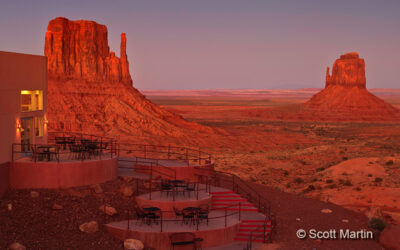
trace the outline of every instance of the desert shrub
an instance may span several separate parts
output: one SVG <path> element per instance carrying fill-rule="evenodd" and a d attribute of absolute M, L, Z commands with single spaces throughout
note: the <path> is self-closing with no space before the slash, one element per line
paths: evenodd
<path fill-rule="evenodd" d="M 257 180 L 253 177 L 251 176 L 249 177 L 251 182 L 256 182 Z"/>
<path fill-rule="evenodd" d="M 326 169 L 323 167 L 318 168 L 316 170 L 317 172 L 324 171 Z"/>
<path fill-rule="evenodd" d="M 375 180 L 376 183 L 381 182 L 382 182 L 383 179 L 379 177 L 376 177 Z"/>
<path fill-rule="evenodd" d="M 287 176 L 289 175 L 289 172 L 288 171 L 284 171 L 284 175 Z"/>
<path fill-rule="evenodd" d="M 386 226 L 386 224 L 382 219 L 376 218 L 371 218 L 368 223 L 368 227 L 375 230 L 379 232 L 383 231 L 383 230 Z"/>
<path fill-rule="evenodd" d="M 290 182 L 289 184 L 288 182 L 286 185 L 287 188 L 290 188 L 291 186 Z"/>
<path fill-rule="evenodd" d="M 386 162 L 386 165 L 389 166 L 394 164 L 393 160 L 390 160 Z"/>
<path fill-rule="evenodd" d="M 304 180 L 300 177 L 296 177 L 294 180 L 295 183 L 299 184 L 304 182 Z"/>
<path fill-rule="evenodd" d="M 337 185 L 335 184 L 331 184 L 327 186 L 328 188 L 332 189 L 337 188 Z"/>
<path fill-rule="evenodd" d="M 343 173 L 341 174 L 345 176 L 349 174 L 347 172 L 343 172 Z"/>
<path fill-rule="evenodd" d="M 356 188 L 357 191 L 361 191 L 361 188 L 359 187 Z"/>
<path fill-rule="evenodd" d="M 353 186 L 353 185 L 350 180 L 346 180 L 343 185 L 348 186 Z"/>
<path fill-rule="evenodd" d="M 372 177 L 372 174 L 368 174 L 368 177 Z"/>
<path fill-rule="evenodd" d="M 309 192 L 315 190 L 315 187 L 313 185 L 309 185 L 306 189 L 303 190 L 303 192 Z"/>
<path fill-rule="evenodd" d="M 344 180 L 343 179 L 339 179 L 339 183 L 342 184 L 344 184 Z"/>
<path fill-rule="evenodd" d="M 342 157 L 342 159 L 343 161 L 348 160 L 348 157 Z"/>
<path fill-rule="evenodd" d="M 331 179 L 327 179 L 326 182 L 327 183 L 329 184 L 335 182 Z"/>

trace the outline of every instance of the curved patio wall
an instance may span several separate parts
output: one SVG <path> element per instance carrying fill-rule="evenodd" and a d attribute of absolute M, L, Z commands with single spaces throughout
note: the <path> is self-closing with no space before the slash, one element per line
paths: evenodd
<path fill-rule="evenodd" d="M 64 188 L 97 184 L 112 180 L 118 178 L 118 160 L 116 156 L 114 158 L 102 160 L 68 162 L 62 162 L 58 163 L 54 162 L 14 162 L 10 163 L 10 187 L 15 189 L 32 188 Z"/>

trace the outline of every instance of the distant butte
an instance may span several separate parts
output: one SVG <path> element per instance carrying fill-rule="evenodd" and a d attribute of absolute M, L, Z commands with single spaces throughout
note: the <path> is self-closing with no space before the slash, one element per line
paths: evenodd
<path fill-rule="evenodd" d="M 305 103 L 305 106 L 311 109 L 317 117 L 324 118 L 323 115 L 330 115 L 335 112 L 338 116 L 342 115 L 341 120 L 347 116 L 352 116 L 347 119 L 370 120 L 384 120 L 399 119 L 399 110 L 369 92 L 366 88 L 365 65 L 364 59 L 360 58 L 357 52 L 352 52 L 340 56 L 334 63 L 331 75 L 327 67 L 325 88 L 313 96 L 310 100 Z"/>

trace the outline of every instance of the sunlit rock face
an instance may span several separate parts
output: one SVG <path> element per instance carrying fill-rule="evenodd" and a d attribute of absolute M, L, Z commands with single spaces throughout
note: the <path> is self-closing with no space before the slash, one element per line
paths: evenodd
<path fill-rule="evenodd" d="M 102 81 L 123 82 L 128 84 L 132 84 L 132 80 L 129 71 L 129 66 L 126 54 L 126 38 L 125 34 L 121 34 L 121 43 L 120 58 L 116 57 L 114 52 L 110 51 L 108 44 L 107 33 L 108 35 L 107 27 L 92 21 L 81 20 L 77 21 L 71 21 L 65 18 L 59 17 L 49 22 L 45 38 L 45 54 L 48 58 L 49 77 L 61 79 L 83 79 L 89 81 Z"/>
<path fill-rule="evenodd" d="M 333 65 L 332 74 L 329 73 L 329 66 L 326 75 L 326 81 L 325 88 L 313 96 L 310 100 L 305 103 L 305 106 L 313 110 L 314 119 L 324 119 L 329 116 L 332 121 L 336 116 L 338 120 L 374 120 L 378 121 L 383 120 L 396 120 L 400 119 L 399 110 L 369 92 L 366 88 L 365 65 L 364 59 L 360 58 L 357 52 L 352 52 L 340 56 Z"/>
<path fill-rule="evenodd" d="M 107 37 L 107 29 L 105 25 L 98 24 L 93 21 L 71 21 L 65 18 L 59 17 L 49 22 L 45 38 L 45 54 L 48 59 L 48 102 L 49 130 L 82 132 L 108 135 L 125 138 L 129 136 L 152 138 L 168 137 L 180 138 L 183 142 L 187 139 L 194 138 L 193 133 L 211 133 L 212 129 L 185 120 L 180 116 L 159 107 L 148 100 L 136 89 L 132 85 L 132 79 L 129 72 L 129 63 L 126 54 L 126 34 L 121 34 L 121 54 L 119 58 L 109 49 Z"/>
<path fill-rule="evenodd" d="M 364 59 L 360 58 L 357 52 L 352 52 L 340 56 L 340 58 L 335 61 L 332 71 L 332 75 L 329 74 L 329 67 L 327 68 L 326 79 L 326 87 L 333 85 L 338 85 L 342 86 L 351 87 L 355 86 L 366 89 L 365 64 Z"/>

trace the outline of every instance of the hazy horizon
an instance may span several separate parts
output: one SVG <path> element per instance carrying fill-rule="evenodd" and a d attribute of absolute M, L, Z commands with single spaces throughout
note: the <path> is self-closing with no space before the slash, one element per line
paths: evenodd
<path fill-rule="evenodd" d="M 325 2 L 309 0 L 267 2 L 263 1 L 143 1 L 43 1 L 39 3 L 24 1 L 3 1 L 0 11 L 0 24 L 2 35 L 0 42 L 0 50 L 43 55 L 45 30 L 49 21 L 59 16 L 63 16 L 71 20 L 86 19 L 107 25 L 110 50 L 119 54 L 120 33 L 125 32 L 127 36 L 127 53 L 135 88 L 141 89 L 167 90 L 230 89 L 287 89 L 324 88 L 326 67 L 331 67 L 335 60 L 343 53 L 357 51 L 366 63 L 367 88 L 397 88 L 400 51 L 400 31 L 398 27 L 400 20 L 400 1 L 385 1 L 361 0 Z"/>

